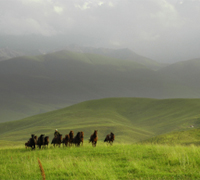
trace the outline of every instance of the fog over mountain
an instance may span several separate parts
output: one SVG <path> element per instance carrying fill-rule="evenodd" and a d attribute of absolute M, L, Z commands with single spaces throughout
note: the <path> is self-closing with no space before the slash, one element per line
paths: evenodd
<path fill-rule="evenodd" d="M 113 97 L 133 97 L 164 98 L 200 98 L 200 50 L 200 25 L 199 21 L 200 13 L 200 0 L 83 0 L 0 0 L 0 7 L 0 94 L 1 98 L 0 109 L 0 122 L 14 120 L 60 108 L 86 100 Z"/>
<path fill-rule="evenodd" d="M 65 1 L 61 0 L 1 0 L 0 3 L 0 49 L 5 48 L 23 54 L 39 54 L 62 49 L 70 44 L 75 44 L 86 47 L 122 49 L 127 48 L 141 55 L 157 61 L 158 62 L 169 63 L 192 59 L 200 57 L 200 33 L 199 35 L 200 25 L 199 21 L 200 13 L 200 0 L 144 0 L 140 1 L 136 0 L 92 0 L 94 1 L 86 0 L 69 0 Z"/>
<path fill-rule="evenodd" d="M 0 106 L 0 122 L 14 120 L 33 115 L 61 108 L 84 101 L 94 99 L 99 99 L 111 97 L 128 97 L 165 98 L 200 98 L 200 69 L 200 58 L 165 66 L 152 60 L 137 54 L 127 49 L 116 50 L 104 49 L 95 49 L 100 54 L 88 53 L 79 53 L 77 48 L 75 52 L 65 50 L 38 56 L 23 56 L 0 61 L 0 95 L 1 99 Z M 113 52 L 121 57 L 121 59 L 113 57 Z M 78 50 L 85 50 L 81 48 Z M 143 63 L 137 62 L 138 60 Z"/>

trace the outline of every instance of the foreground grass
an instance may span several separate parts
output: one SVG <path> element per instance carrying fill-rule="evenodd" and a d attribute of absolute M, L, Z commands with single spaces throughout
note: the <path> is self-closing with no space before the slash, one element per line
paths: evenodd
<path fill-rule="evenodd" d="M 146 145 L 115 144 L 112 146 L 108 146 L 104 144 L 98 144 L 96 148 L 90 147 L 92 146 L 85 143 L 83 147 L 59 148 L 55 148 L 51 147 L 47 149 L 38 150 L 27 150 L 21 147 L 15 148 L 6 148 L 0 149 L 0 169 L 1 179 L 18 179 L 42 179 L 41 173 L 38 162 L 38 158 L 42 165 L 47 180 L 64 179 L 113 179 L 188 179 L 200 179 L 200 174 L 199 170 L 200 166 L 200 148 L 195 146 L 186 147 L 182 146 Z"/>

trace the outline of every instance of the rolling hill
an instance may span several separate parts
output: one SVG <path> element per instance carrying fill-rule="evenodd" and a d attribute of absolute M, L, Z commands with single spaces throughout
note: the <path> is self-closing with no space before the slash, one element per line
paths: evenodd
<path fill-rule="evenodd" d="M 163 68 L 156 71 L 148 68 L 144 65 L 129 59 L 121 59 L 94 54 L 73 52 L 69 51 L 60 51 L 54 53 L 37 56 L 26 56 L 18 57 L 0 62 L 0 94 L 1 98 L 0 109 L 0 122 L 15 120 L 53 110 L 58 109 L 87 100 L 98 99 L 112 97 L 134 97 L 165 98 L 200 98 L 200 90 L 198 76 L 198 69 L 200 70 L 198 63 L 195 66 L 195 75 L 193 69 L 189 67 L 184 79 L 182 75 L 187 71 L 187 67 L 194 61 L 189 61 L 185 68 L 179 68 L 180 64 L 176 64 Z M 177 73 L 181 74 L 178 77 Z"/>
<path fill-rule="evenodd" d="M 193 126 L 191 125 L 189 130 L 185 130 L 172 132 L 156 136 L 156 137 L 151 138 L 147 140 L 142 141 L 141 143 L 144 144 L 150 143 L 151 144 L 157 144 L 174 145 L 195 145 L 199 146 L 200 144 L 200 128 L 193 128 Z"/>
<path fill-rule="evenodd" d="M 16 143 L 21 143 L 27 140 L 32 133 L 39 135 L 43 133 L 50 136 L 50 139 L 52 139 L 54 131 L 57 128 L 63 135 L 68 134 L 70 130 L 74 130 L 75 134 L 79 131 L 84 131 L 86 144 L 88 138 L 96 128 L 98 131 L 100 142 L 104 139 L 106 134 L 110 133 L 111 131 L 115 133 L 116 137 L 116 142 L 133 143 L 139 142 L 162 134 L 187 130 L 191 129 L 190 124 L 194 125 L 195 129 L 200 127 L 200 116 L 199 112 L 200 106 L 200 99 L 162 99 L 164 100 L 141 98 L 105 98 L 107 99 L 93 100 L 80 103 L 58 110 L 26 118 L 21 120 L 2 123 L 0 125 L 0 142 L 2 145 L 10 141 Z"/>

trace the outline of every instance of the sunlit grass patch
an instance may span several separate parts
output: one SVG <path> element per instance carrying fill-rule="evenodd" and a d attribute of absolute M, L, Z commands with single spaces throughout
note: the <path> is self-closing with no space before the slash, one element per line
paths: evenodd
<path fill-rule="evenodd" d="M 117 143 L 112 146 L 108 146 L 100 142 L 95 149 L 90 144 L 86 144 L 82 147 L 65 147 L 55 148 L 51 147 L 47 149 L 26 150 L 22 147 L 18 148 L 14 148 L 0 149 L 0 174 L 2 175 L 1 179 L 42 179 L 41 171 L 38 165 L 38 159 L 40 160 L 47 179 L 124 179 L 199 179 L 200 175 L 199 171 L 200 165 L 200 149 L 195 146 L 178 146 L 156 145 L 119 144 Z"/>

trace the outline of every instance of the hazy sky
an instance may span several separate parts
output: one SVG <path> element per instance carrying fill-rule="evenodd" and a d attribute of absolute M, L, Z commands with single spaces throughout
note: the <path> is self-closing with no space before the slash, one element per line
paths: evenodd
<path fill-rule="evenodd" d="M 45 36 L 64 34 L 73 39 L 73 43 L 78 44 L 81 42 L 86 46 L 103 47 L 124 48 L 128 48 L 141 55 L 146 56 L 155 60 L 167 62 L 183 60 L 200 57 L 200 0 L 0 0 L 0 34 L 24 35 L 25 34 L 41 34 Z"/>

